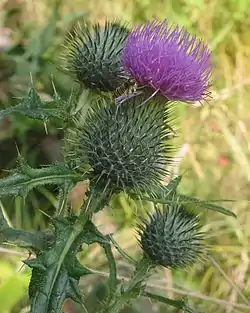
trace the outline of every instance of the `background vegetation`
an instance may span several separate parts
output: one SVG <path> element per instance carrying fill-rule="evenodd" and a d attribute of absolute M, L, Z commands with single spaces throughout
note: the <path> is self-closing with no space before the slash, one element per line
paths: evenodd
<path fill-rule="evenodd" d="M 181 118 L 182 143 L 179 154 L 180 166 L 177 171 L 186 172 L 181 185 L 182 191 L 187 194 L 199 196 L 205 199 L 236 199 L 237 201 L 229 205 L 238 216 L 237 220 L 217 213 L 201 212 L 205 223 L 204 230 L 208 231 L 208 243 L 212 245 L 211 250 L 203 263 L 187 271 L 179 272 L 162 270 L 150 280 L 149 286 L 170 297 L 189 297 L 191 305 L 202 312 L 230 313 L 235 312 L 250 312 L 250 273 L 249 269 L 250 255 L 250 215 L 249 210 L 250 188 L 250 111 L 249 107 L 250 95 L 250 5 L 249 0 L 113 0 L 76 0 L 56 2 L 51 0 L 0 0 L 0 108 L 11 106 L 18 102 L 18 97 L 23 96 L 27 93 L 31 75 L 37 88 L 42 96 L 49 99 L 53 93 L 52 80 L 61 96 L 68 97 L 73 84 L 58 68 L 65 34 L 81 19 L 104 22 L 106 18 L 115 18 L 127 21 L 132 25 L 156 17 L 185 25 L 193 33 L 202 36 L 210 45 L 213 51 L 215 68 L 214 73 L 213 97 L 209 104 L 198 108 L 181 106 L 180 112 Z M 6 175 L 6 171 L 14 166 L 18 151 L 27 158 L 30 164 L 34 166 L 60 160 L 61 134 L 56 124 L 47 125 L 16 115 L 6 119 L 0 123 L 0 170 L 0 177 Z M 30 273 L 21 261 L 29 256 L 28 251 L 22 251 L 12 247 L 2 245 L 0 249 L 0 313 L 21 313 L 28 312 L 27 297 L 27 287 Z M 41 229 L 45 227 L 56 206 L 56 190 L 42 188 L 32 193 L 25 201 L 18 199 L 5 199 L 0 203 L 10 223 L 18 227 L 28 229 Z M 108 212 L 103 212 L 97 217 L 99 225 L 105 230 L 116 232 L 117 241 L 131 254 L 135 254 L 138 249 L 135 236 L 131 228 L 142 207 L 123 197 L 115 198 Z M 102 291 L 99 278 L 106 275 L 105 258 L 96 247 L 91 247 L 81 258 L 100 272 L 100 277 L 83 281 L 83 293 L 91 292 L 85 302 L 86 312 L 96 312 L 98 305 L 96 298 L 101 299 Z M 156 306 L 148 302 L 141 302 L 125 312 L 166 312 L 165 308 Z M 75 208 L 79 203 L 79 197 L 84 191 L 80 184 L 70 196 Z M 130 266 L 120 259 L 120 275 L 126 279 L 130 272 Z M 65 306 L 65 313 L 84 312 L 68 302 Z M 177 312 L 168 308 L 168 312 Z"/>

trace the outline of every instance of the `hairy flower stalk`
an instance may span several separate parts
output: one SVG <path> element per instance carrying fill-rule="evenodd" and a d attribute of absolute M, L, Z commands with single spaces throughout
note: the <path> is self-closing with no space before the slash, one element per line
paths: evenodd
<path fill-rule="evenodd" d="M 126 27 L 115 22 L 106 22 L 104 28 L 103 28 L 98 24 L 91 26 L 84 25 L 75 30 L 68 38 L 68 43 L 67 50 L 64 56 L 67 72 L 73 75 L 73 76 L 79 83 L 92 90 L 108 92 L 109 91 L 114 91 L 125 83 L 128 75 L 124 71 L 121 64 L 121 52 L 128 34 L 128 31 Z"/>
<path fill-rule="evenodd" d="M 91 168 L 90 174 L 92 181 L 98 181 L 104 183 L 109 182 L 112 187 L 115 191 L 136 189 L 145 190 L 160 183 L 162 179 L 168 174 L 168 167 L 173 163 L 172 156 L 173 149 L 172 140 L 172 128 L 168 125 L 171 125 L 173 117 L 171 105 L 164 105 L 159 101 L 149 102 L 145 105 L 141 105 L 146 98 L 138 96 L 127 101 L 126 105 L 122 105 L 117 109 L 116 105 L 114 100 L 106 101 L 102 101 L 98 107 L 90 111 L 83 124 L 77 130 L 69 158 L 74 163 L 78 170 L 84 172 L 85 168 L 82 169 L 83 165 L 89 164 Z"/>
<path fill-rule="evenodd" d="M 198 217 L 186 211 L 184 206 L 180 204 L 165 205 L 163 210 L 157 209 L 154 212 L 149 214 L 149 219 L 142 222 L 139 226 L 140 244 L 144 252 L 155 264 L 170 268 L 183 268 L 193 264 L 201 255 L 203 251 L 203 235 L 200 231 L 200 226 Z"/>
<path fill-rule="evenodd" d="M 122 63 L 125 69 L 139 85 L 150 88 L 153 94 L 160 94 L 169 100 L 174 100 L 186 102 L 190 102 L 206 100 L 209 95 L 210 79 L 212 68 L 209 48 L 199 39 L 189 34 L 184 27 L 176 26 L 171 26 L 166 20 L 162 22 L 155 20 L 144 25 L 139 25 L 132 30 L 127 39 L 122 54 Z"/>

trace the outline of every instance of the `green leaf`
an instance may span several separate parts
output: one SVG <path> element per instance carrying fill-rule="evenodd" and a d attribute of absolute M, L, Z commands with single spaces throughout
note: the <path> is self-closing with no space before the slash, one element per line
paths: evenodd
<path fill-rule="evenodd" d="M 236 217 L 236 215 L 231 211 L 218 204 L 220 202 L 232 202 L 234 201 L 229 199 L 225 200 L 202 200 L 192 197 L 180 194 L 177 192 L 177 188 L 181 180 L 182 176 L 179 176 L 174 179 L 166 186 L 157 187 L 152 190 L 147 192 L 147 195 L 133 195 L 134 197 L 138 197 L 142 200 L 150 201 L 157 204 L 179 204 L 192 205 L 200 209 L 206 209 L 218 212 L 229 216 Z"/>
<path fill-rule="evenodd" d="M 62 265 L 50 293 L 49 292 L 55 272 L 56 266 L 55 264 L 51 264 L 50 267 L 44 270 L 37 266 L 33 266 L 32 273 L 32 277 L 29 288 L 29 292 L 31 301 L 31 312 L 60 312 L 63 304 L 66 298 L 70 298 L 79 303 L 82 301 L 79 286 L 78 287 L 80 276 L 76 275 L 72 276 L 68 268 L 63 264 Z M 81 276 L 86 275 L 92 272 L 85 270 L 85 273 L 81 272 Z"/>
<path fill-rule="evenodd" d="M 21 247 L 30 249 L 36 253 L 40 251 L 43 251 L 49 248 L 52 244 L 54 240 L 52 233 L 49 231 L 38 231 L 36 232 L 27 230 L 23 230 L 15 229 L 9 226 L 6 220 L 1 207 L 0 208 L 0 243 L 5 243 L 15 245 Z"/>
<path fill-rule="evenodd" d="M 181 182 L 182 176 L 177 176 L 177 177 L 171 180 L 166 186 L 162 185 L 163 186 L 158 186 L 147 192 L 149 196 L 151 196 L 159 198 L 163 198 L 163 199 L 171 197 L 176 194 L 177 190 L 177 188 Z"/>
<path fill-rule="evenodd" d="M 224 200 L 202 200 L 183 195 L 179 195 L 180 201 L 181 202 L 184 204 L 190 204 L 195 206 L 198 208 L 203 208 L 221 213 L 225 215 L 230 216 L 237 218 L 236 214 L 229 210 L 218 204 L 217 203 L 225 201 L 230 202 L 234 202 L 234 200 L 226 199 L 228 200 L 222 199 Z"/>
<path fill-rule="evenodd" d="M 110 242 L 109 238 L 103 235 L 91 221 L 88 221 L 86 225 L 85 224 L 84 232 L 80 234 L 78 240 L 80 241 L 78 242 L 83 242 L 89 245 L 96 242 L 102 245 L 108 244 Z"/>
<path fill-rule="evenodd" d="M 25 264 L 32 268 L 32 276 L 29 288 L 29 292 L 31 303 L 31 313 L 60 312 L 63 303 L 66 298 L 70 298 L 77 302 L 81 302 L 81 293 L 78 285 L 80 277 L 92 273 L 92 271 L 82 266 L 76 256 L 82 243 L 89 244 L 94 242 L 98 242 L 105 245 L 110 242 L 107 238 L 101 234 L 91 221 L 87 221 L 84 228 L 74 237 L 76 230 L 77 217 L 69 217 L 67 218 L 56 218 L 53 222 L 55 230 L 54 236 L 55 240 L 48 250 L 40 252 L 36 259 L 25 261 Z"/>
<path fill-rule="evenodd" d="M 32 85 L 27 95 L 21 99 L 20 103 L 13 107 L 8 108 L 4 110 L 0 111 L 0 120 L 13 113 L 19 113 L 33 119 L 38 119 L 43 121 L 47 121 L 51 118 L 55 118 L 63 120 L 69 119 L 69 114 L 66 110 L 67 102 L 63 101 L 57 94 L 54 95 L 54 99 L 51 101 L 42 101 L 35 89 Z"/>
<path fill-rule="evenodd" d="M 175 300 L 171 299 L 158 295 L 145 291 L 143 292 L 143 296 L 144 296 L 157 301 L 160 302 L 161 302 L 174 307 L 178 309 L 182 310 L 187 313 L 200 313 L 196 311 L 195 311 L 188 306 L 184 300 Z"/>
<path fill-rule="evenodd" d="M 9 227 L 4 229 L 0 230 L 0 243 L 3 243 L 2 242 L 18 246 L 18 247 L 27 248 L 33 250 L 34 252 L 41 251 L 46 249 L 50 246 L 53 241 L 53 237 L 51 233 L 47 232 L 36 232 L 24 230 L 20 230 Z"/>
<path fill-rule="evenodd" d="M 83 179 L 83 177 L 72 172 L 69 168 L 62 164 L 56 164 L 41 168 L 37 169 L 30 167 L 23 158 L 20 157 L 17 168 L 14 170 L 12 170 L 9 176 L 0 180 L 0 197 L 12 195 L 16 196 L 18 195 L 22 196 L 26 196 L 29 191 L 36 187 L 48 184 L 63 185 L 68 182 L 73 184 Z"/>
<path fill-rule="evenodd" d="M 157 204 L 170 204 L 168 205 L 175 204 L 192 205 L 200 209 L 206 209 L 218 212 L 228 216 L 237 217 L 236 214 L 220 205 L 214 203 L 224 201 L 226 200 L 202 200 L 195 198 L 194 198 L 179 194 L 177 194 L 175 198 L 166 198 L 162 197 L 160 198 L 151 198 L 146 196 L 141 198 L 143 200 L 150 201 Z M 227 200 L 232 202 L 234 201 L 232 200 Z"/>

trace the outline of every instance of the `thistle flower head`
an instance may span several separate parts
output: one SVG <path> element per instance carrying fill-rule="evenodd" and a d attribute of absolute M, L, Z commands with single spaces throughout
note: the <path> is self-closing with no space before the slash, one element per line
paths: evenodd
<path fill-rule="evenodd" d="M 121 63 L 121 52 L 128 34 L 128 31 L 126 27 L 115 22 L 106 22 L 104 28 L 101 28 L 99 24 L 91 26 L 84 25 L 75 30 L 68 38 L 68 48 L 64 57 L 66 64 L 66 70 L 73 75 L 78 82 L 90 89 L 107 92 L 116 90 L 119 87 L 126 81 L 125 73 L 122 68 Z"/>
<path fill-rule="evenodd" d="M 144 220 L 139 226 L 138 231 L 140 235 L 140 245 L 147 256 L 153 260 L 156 264 L 171 268 L 182 268 L 193 264 L 200 255 L 201 255 L 203 246 L 201 242 L 203 238 L 202 234 L 200 231 L 199 221 L 198 217 L 187 212 L 184 207 L 180 205 L 176 206 L 166 205 L 162 211 L 157 209 L 149 216 L 149 220 Z"/>
<path fill-rule="evenodd" d="M 148 22 L 144 25 L 140 25 L 132 30 L 128 37 L 122 53 L 122 63 L 125 69 L 140 85 L 150 87 L 154 92 L 158 92 L 169 100 L 174 100 L 186 102 L 199 101 L 206 99 L 209 94 L 210 79 L 212 68 L 210 58 L 210 52 L 207 46 L 199 39 L 191 35 L 182 27 L 169 25 L 167 21 L 160 22 L 156 20 L 152 22 Z"/>
<path fill-rule="evenodd" d="M 72 152 L 71 159 L 75 161 L 76 166 L 81 172 L 81 166 L 88 163 L 92 169 L 91 179 L 105 182 L 109 181 L 115 190 L 143 189 L 156 184 L 168 173 L 167 168 L 172 163 L 172 154 L 173 150 L 172 141 L 172 130 L 169 126 L 173 117 L 171 113 L 172 106 L 165 106 L 161 103 L 154 101 L 154 105 L 149 102 L 144 105 L 140 105 L 146 98 L 137 96 L 131 99 L 117 109 L 116 104 L 114 100 L 104 100 L 104 108 L 103 104 L 90 111 L 83 125 L 77 131 L 76 140 Z"/>

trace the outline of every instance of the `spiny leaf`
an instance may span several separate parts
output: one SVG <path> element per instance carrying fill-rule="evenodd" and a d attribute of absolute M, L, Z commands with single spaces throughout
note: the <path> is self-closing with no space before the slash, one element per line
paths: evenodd
<path fill-rule="evenodd" d="M 180 194 L 177 192 L 177 188 L 181 180 L 182 176 L 179 176 L 174 179 L 166 186 L 161 186 L 148 191 L 146 195 L 139 194 L 139 198 L 142 200 L 150 201 L 154 203 L 165 204 L 181 204 L 192 205 L 198 208 L 203 208 L 221 213 L 229 216 L 236 217 L 236 215 L 231 211 L 218 204 L 220 202 L 226 201 L 224 200 L 201 200 L 197 198 L 192 197 Z M 133 197 L 138 198 L 138 195 L 134 194 L 133 193 Z M 227 202 L 234 202 L 228 199 Z"/>
<path fill-rule="evenodd" d="M 10 175 L 6 178 L 0 179 L 0 197 L 4 196 L 15 195 L 26 196 L 29 191 L 38 186 L 49 184 L 63 185 L 67 182 L 72 184 L 84 179 L 78 175 L 77 175 L 64 165 L 60 164 L 56 164 L 41 168 L 37 169 L 30 167 L 26 162 L 26 161 L 20 158 L 16 169 L 11 171 Z"/>
<path fill-rule="evenodd" d="M 9 115 L 16 112 L 26 116 L 33 119 L 38 119 L 46 122 L 51 118 L 56 118 L 64 121 L 69 119 L 70 114 L 67 110 L 68 103 L 62 99 L 55 93 L 53 100 L 49 101 L 43 101 L 38 94 L 32 85 L 27 95 L 21 99 L 20 103 L 13 107 L 8 108 L 4 110 L 0 111 L 0 120 Z"/>
<path fill-rule="evenodd" d="M 63 303 L 66 298 L 70 298 L 77 302 L 81 302 L 81 293 L 78 285 L 80 277 L 84 275 L 91 274 L 91 270 L 86 268 L 81 265 L 76 256 L 82 243 L 90 244 L 96 242 L 103 244 L 109 243 L 109 239 L 102 235 L 91 221 L 86 222 L 84 230 L 77 236 L 73 242 L 70 242 L 76 223 L 76 217 L 69 217 L 67 218 L 56 218 L 53 222 L 55 229 L 54 240 L 53 244 L 48 250 L 40 252 L 35 260 L 29 261 L 25 261 L 25 264 L 32 268 L 32 277 L 29 288 L 31 303 L 31 312 L 43 313 L 52 312 L 60 312 Z M 70 244 L 71 245 L 65 255 L 65 247 Z"/>
<path fill-rule="evenodd" d="M 5 243 L 15 245 L 21 247 L 30 249 L 35 252 L 46 250 L 51 245 L 53 241 L 53 237 L 51 232 L 47 231 L 36 232 L 27 230 L 23 230 L 15 229 L 9 226 L 4 216 L 1 207 L 0 209 L 0 243 Z"/>
<path fill-rule="evenodd" d="M 106 244 L 110 242 L 109 237 L 103 235 L 91 221 L 88 221 L 85 226 L 84 228 L 84 232 L 81 232 L 75 242 L 78 246 L 84 243 L 89 245 L 97 242 L 101 244 Z M 73 217 L 65 218 L 60 218 L 58 217 L 53 220 L 52 221 L 57 233 L 57 239 L 59 238 L 58 236 L 62 236 L 62 240 L 63 240 L 64 234 L 64 229 L 70 225 L 73 226 L 75 223 L 77 218 L 74 215 Z"/>
<path fill-rule="evenodd" d="M 53 237 L 51 233 L 47 232 L 36 232 L 25 230 L 20 230 L 9 227 L 4 229 L 0 230 L 0 243 L 4 242 L 5 243 L 14 245 L 20 247 L 30 249 L 35 252 L 40 251 L 46 250 L 52 243 L 53 241 Z"/>
<path fill-rule="evenodd" d="M 177 176 L 168 183 L 168 185 L 164 185 L 156 186 L 147 191 L 147 193 L 150 197 L 163 198 L 169 198 L 176 194 L 177 190 L 177 188 L 181 182 L 182 176 Z"/>
<path fill-rule="evenodd" d="M 81 293 L 78 285 L 79 283 L 80 276 L 72 276 L 69 271 L 67 267 L 63 264 L 58 274 L 52 290 L 50 296 L 48 296 L 47 291 L 47 287 L 51 282 L 49 278 L 53 278 L 55 267 L 55 265 L 51 265 L 49 269 L 48 267 L 45 271 L 38 267 L 33 267 L 32 272 L 32 278 L 30 283 L 29 290 L 31 301 L 31 312 L 36 312 L 40 313 L 44 312 L 60 312 L 63 304 L 66 298 L 70 298 L 78 303 L 82 303 Z M 86 270 L 84 275 L 92 273 Z M 84 276 L 83 272 L 81 276 Z"/>
<path fill-rule="evenodd" d="M 200 313 L 196 311 L 195 311 L 188 306 L 184 300 L 177 300 L 171 299 L 158 295 L 145 291 L 143 292 L 143 296 L 144 296 L 157 301 L 160 302 L 161 302 L 174 307 L 178 309 L 182 310 L 187 313 Z"/>
<path fill-rule="evenodd" d="M 105 244 L 109 243 L 109 241 L 108 237 L 104 236 L 90 220 L 86 225 L 84 232 L 79 238 L 85 242 L 83 243 L 90 244 L 94 243 L 96 242 L 100 244 Z"/>
<path fill-rule="evenodd" d="M 237 217 L 236 214 L 220 205 L 216 204 L 217 203 L 225 201 L 226 200 L 202 200 L 198 199 L 183 195 L 180 195 L 180 201 L 185 204 L 189 204 L 194 205 L 199 208 L 203 208 L 221 213 L 225 215 L 231 216 L 236 218 Z M 229 200 L 228 198 L 227 202 L 233 202 L 233 200 Z"/>
<path fill-rule="evenodd" d="M 195 198 L 194 198 L 179 194 L 177 194 L 176 199 L 160 197 L 158 198 L 154 198 L 146 196 L 140 197 L 140 199 L 153 202 L 154 203 L 164 204 L 168 204 L 172 205 L 177 204 L 192 205 L 198 208 L 202 209 L 206 209 L 218 212 L 228 216 L 237 217 L 236 214 L 220 205 L 216 204 L 213 203 L 217 202 L 220 202 L 220 200 L 215 201 L 211 200 L 202 200 Z"/>

